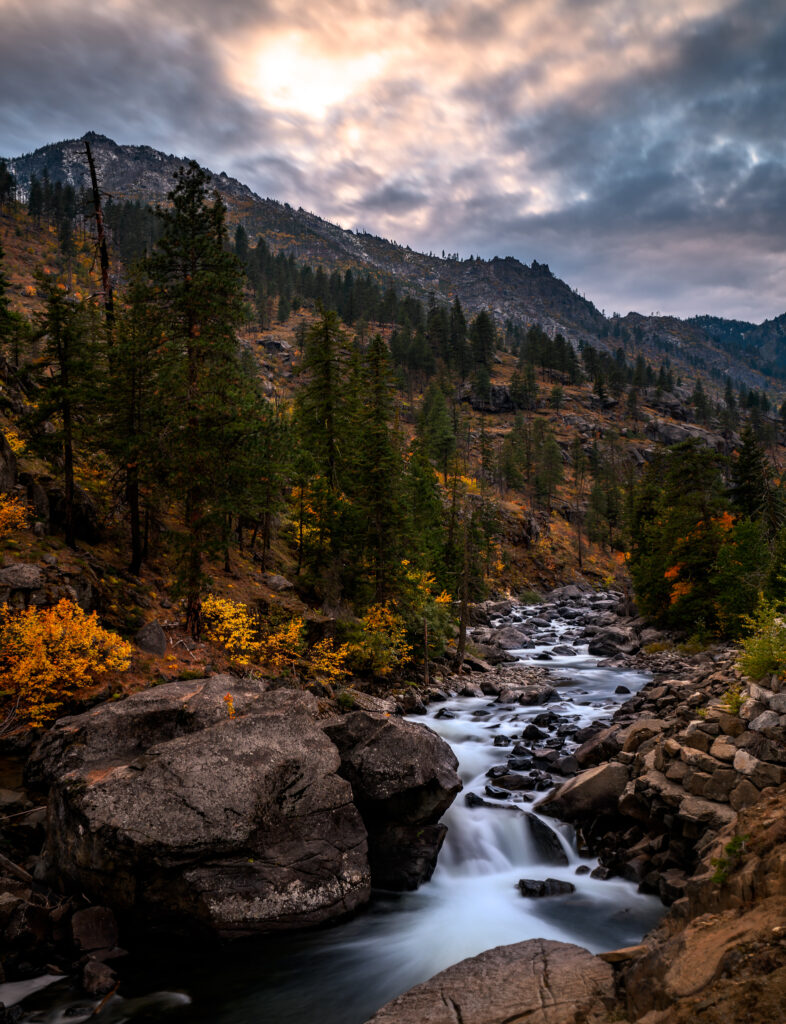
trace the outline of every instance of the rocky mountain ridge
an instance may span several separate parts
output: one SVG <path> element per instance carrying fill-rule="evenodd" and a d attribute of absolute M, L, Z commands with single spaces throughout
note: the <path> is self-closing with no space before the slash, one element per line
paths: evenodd
<path fill-rule="evenodd" d="M 770 377 L 786 377 L 786 348 L 783 344 L 786 315 L 758 326 L 714 317 L 699 317 L 683 321 L 674 317 L 633 313 L 610 319 L 537 260 L 529 266 L 512 257 L 456 259 L 418 252 L 367 232 L 350 231 L 311 212 L 255 194 L 249 187 L 223 172 L 215 175 L 215 185 L 227 206 L 232 223 L 241 222 L 253 240 L 262 236 L 274 250 L 292 253 L 297 259 L 330 269 L 368 271 L 376 279 L 427 300 L 432 295 L 449 302 L 456 295 L 470 314 L 489 308 L 500 322 L 507 320 L 524 325 L 539 323 L 552 335 L 561 332 L 576 345 L 583 340 L 612 350 L 620 346 L 668 355 L 676 365 L 703 368 L 720 379 L 726 374 L 749 387 L 771 388 Z M 160 152 L 148 146 L 121 145 L 102 135 L 90 131 L 81 139 L 58 142 L 7 160 L 24 197 L 32 175 L 47 173 L 52 182 L 68 182 L 78 189 L 89 183 L 84 141 L 90 141 L 101 186 L 112 198 L 164 203 L 175 171 L 189 162 L 185 158 Z M 620 340 L 612 325 L 619 324 L 630 337 Z"/>

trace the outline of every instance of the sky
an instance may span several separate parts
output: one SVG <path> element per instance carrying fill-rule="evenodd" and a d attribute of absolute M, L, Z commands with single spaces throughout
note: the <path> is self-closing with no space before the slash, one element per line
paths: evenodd
<path fill-rule="evenodd" d="M 261 194 L 304 207 L 348 228 L 361 228 L 424 251 L 507 256 L 544 263 L 608 314 L 632 310 L 688 316 L 705 313 L 758 321 L 786 312 L 786 0 L 286 0 L 0 0 L 0 153 L 10 157 L 92 129 L 125 144 L 147 144 L 235 176 Z"/>

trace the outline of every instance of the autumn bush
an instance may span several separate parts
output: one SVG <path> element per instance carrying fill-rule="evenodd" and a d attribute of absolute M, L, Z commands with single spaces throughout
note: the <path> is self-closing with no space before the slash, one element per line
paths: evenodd
<path fill-rule="evenodd" d="M 21 498 L 4 495 L 0 495 L 0 540 L 17 530 L 23 529 L 28 525 L 29 515 L 27 505 Z"/>
<path fill-rule="evenodd" d="M 93 683 L 98 676 L 109 671 L 124 671 L 130 665 L 131 645 L 115 634 L 101 627 L 95 613 L 87 614 L 74 602 L 63 599 L 53 608 L 16 610 L 6 606 L 0 611 L 0 685 L 11 706 L 7 721 L 17 716 L 31 727 L 46 725 L 54 718 L 58 710 L 79 688 Z"/>
<path fill-rule="evenodd" d="M 205 635 L 207 639 L 224 647 L 235 662 L 242 665 L 248 664 L 259 649 L 258 632 L 246 605 L 210 594 L 203 600 L 202 609 Z"/>
<path fill-rule="evenodd" d="M 387 603 L 371 605 L 362 620 L 361 630 L 351 645 L 352 664 L 358 671 L 366 671 L 377 676 L 387 676 L 397 667 L 409 660 L 413 649 L 407 638 L 407 624 L 402 616 L 396 612 L 391 604 Z"/>

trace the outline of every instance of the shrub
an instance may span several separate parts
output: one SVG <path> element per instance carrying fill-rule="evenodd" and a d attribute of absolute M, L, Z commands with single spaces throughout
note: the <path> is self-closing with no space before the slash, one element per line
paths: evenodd
<path fill-rule="evenodd" d="M 742 651 L 738 660 L 738 666 L 744 674 L 756 680 L 767 674 L 786 668 L 786 620 L 776 604 L 761 597 L 754 615 L 743 620 L 748 633 L 742 643 Z"/>
<path fill-rule="evenodd" d="M 246 605 L 225 598 L 221 598 L 211 594 L 203 601 L 202 610 L 205 627 L 205 634 L 210 641 L 221 644 L 238 664 L 247 665 L 259 648 L 255 627 Z"/>
<path fill-rule="evenodd" d="M 353 644 L 351 650 L 353 663 L 360 669 L 369 671 L 378 676 L 387 676 L 398 666 L 406 662 L 411 656 L 412 648 L 407 639 L 407 624 L 388 602 L 384 604 L 375 604 L 368 610 L 362 621 L 362 631 L 359 641 Z"/>
<path fill-rule="evenodd" d="M 347 644 L 335 645 L 332 640 L 324 639 L 317 642 L 309 651 L 308 658 L 311 672 L 330 685 L 347 674 L 345 663 L 349 653 L 349 648 Z"/>
<path fill-rule="evenodd" d="M 21 498 L 4 495 L 0 495 L 0 539 L 4 538 L 16 530 L 27 528 L 29 515 L 27 505 Z"/>
<path fill-rule="evenodd" d="M 124 671 L 130 665 L 131 645 L 115 634 L 102 628 L 95 613 L 87 615 L 76 603 L 63 599 L 53 608 L 18 611 L 5 607 L 0 612 L 0 681 L 13 701 L 12 717 L 16 712 L 29 726 L 41 726 L 51 721 L 66 699 L 80 687 L 93 682 L 96 676 L 110 670 Z"/>
<path fill-rule="evenodd" d="M 292 668 L 302 659 L 305 647 L 304 632 L 304 623 L 302 618 L 296 617 L 282 624 L 269 632 L 262 640 L 260 646 L 261 659 L 272 665 L 275 669 L 280 671 L 287 667 Z"/>

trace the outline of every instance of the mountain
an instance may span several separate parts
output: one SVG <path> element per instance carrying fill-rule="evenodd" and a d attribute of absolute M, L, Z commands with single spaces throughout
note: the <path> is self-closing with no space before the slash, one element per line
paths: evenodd
<path fill-rule="evenodd" d="M 610 319 L 537 260 L 529 266 L 512 257 L 462 260 L 421 253 L 369 233 L 349 231 L 308 211 L 257 195 L 246 185 L 222 172 L 214 175 L 214 183 L 227 206 L 231 223 L 242 223 L 252 240 L 263 236 L 272 249 L 293 254 L 297 259 L 332 270 L 359 270 L 424 300 L 433 295 L 448 301 L 457 295 L 470 315 L 489 308 L 498 320 L 524 325 L 540 323 L 551 336 L 560 331 L 576 345 L 583 340 L 611 350 L 619 347 L 657 361 L 668 358 L 677 371 L 692 380 L 699 369 L 721 385 L 726 376 L 745 386 L 781 392 L 786 375 L 786 315 L 759 325 L 707 316 L 686 320 L 665 316 L 646 317 L 636 313 Z M 88 187 L 89 179 L 84 142 L 90 140 L 101 188 L 115 199 L 165 202 L 175 172 L 189 161 L 145 146 L 120 145 L 105 136 L 89 132 L 83 138 L 50 144 L 28 154 L 6 160 L 24 194 L 33 174 L 40 178 L 45 170 L 52 182 L 68 182 L 78 189 Z"/>

